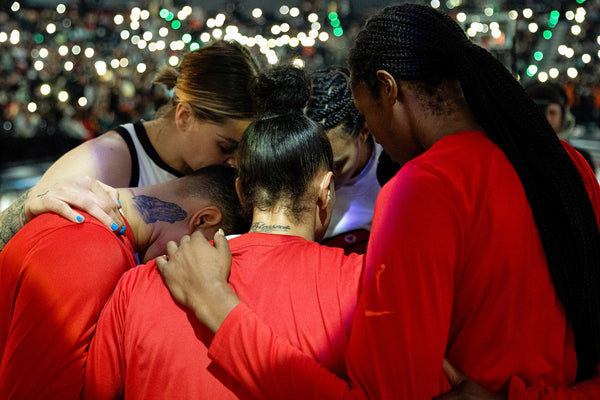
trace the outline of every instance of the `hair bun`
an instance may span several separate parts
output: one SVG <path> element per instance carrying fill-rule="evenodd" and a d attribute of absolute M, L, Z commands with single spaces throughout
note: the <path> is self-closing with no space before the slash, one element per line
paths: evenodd
<path fill-rule="evenodd" d="M 283 65 L 272 68 L 268 71 L 260 75 L 254 91 L 261 107 L 261 112 L 272 114 L 284 114 L 290 112 L 302 112 L 308 101 L 310 94 L 310 81 L 304 70 L 295 67 L 291 65 Z"/>

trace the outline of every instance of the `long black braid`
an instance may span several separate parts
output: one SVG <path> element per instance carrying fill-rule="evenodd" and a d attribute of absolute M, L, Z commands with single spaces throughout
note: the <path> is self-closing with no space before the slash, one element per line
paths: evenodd
<path fill-rule="evenodd" d="M 561 301 L 575 334 L 575 344 L 578 362 L 577 381 L 591 377 L 600 358 L 600 233 L 591 202 L 581 176 L 544 116 L 507 69 L 486 50 L 471 43 L 459 25 L 448 16 L 426 6 L 405 4 L 387 8 L 371 18 L 358 36 L 350 55 L 350 63 L 355 81 L 365 81 L 374 95 L 379 92 L 375 72 L 380 69 L 386 70 L 399 80 L 420 82 L 432 88 L 446 78 L 457 79 L 473 115 L 489 137 L 506 155 L 518 174 L 532 209 L 542 242 L 556 293 Z"/>
<path fill-rule="evenodd" d="M 321 124 L 324 128 L 327 131 L 341 125 L 344 131 L 353 137 L 357 137 L 364 123 L 364 119 L 355 107 L 351 93 L 349 81 L 349 71 L 342 67 L 335 66 L 318 70 L 310 74 L 312 85 L 312 93 L 306 108 L 306 115 L 313 120 Z"/>

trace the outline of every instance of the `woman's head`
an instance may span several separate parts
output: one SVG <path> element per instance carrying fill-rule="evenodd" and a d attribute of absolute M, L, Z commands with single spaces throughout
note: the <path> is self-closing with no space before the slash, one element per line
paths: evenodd
<path fill-rule="evenodd" d="M 364 113 L 370 128 L 378 140 L 378 133 L 371 119 L 384 127 L 389 114 L 381 115 L 378 101 L 383 90 L 380 78 L 383 71 L 390 74 L 395 81 L 414 86 L 419 93 L 421 103 L 427 106 L 432 116 L 452 112 L 451 105 L 444 98 L 440 89 L 457 85 L 471 114 L 487 135 L 506 155 L 519 177 L 530 204 L 540 235 L 557 295 L 561 301 L 575 333 L 579 380 L 591 376 L 600 358 L 600 271 L 596 265 L 600 255 L 600 233 L 589 197 L 578 171 L 543 114 L 508 70 L 486 50 L 470 42 L 458 24 L 448 16 L 426 6 L 405 4 L 387 8 L 371 18 L 359 34 L 349 59 L 351 71 L 353 93 L 359 109 Z M 364 100 L 369 106 L 367 111 L 360 103 Z M 395 120 L 391 127 L 401 124 L 401 120 Z M 355 87 L 360 89 L 360 97 L 355 92 Z"/>
<path fill-rule="evenodd" d="M 210 45 L 186 54 L 178 68 L 164 68 L 154 81 L 163 84 L 174 92 L 172 100 L 157 112 L 157 118 L 174 118 L 178 130 L 186 134 L 180 142 L 184 142 L 183 153 L 187 148 L 187 162 L 192 170 L 211 164 L 232 163 L 238 143 L 244 130 L 257 114 L 257 105 L 252 90 L 259 72 L 259 68 L 248 50 L 236 42 L 218 41 Z"/>
<path fill-rule="evenodd" d="M 354 105 L 350 87 L 350 79 L 348 70 L 341 67 L 331 67 L 315 71 L 310 76 L 312 84 L 312 92 L 306 108 L 306 115 L 323 126 L 332 146 L 334 157 L 334 173 L 336 187 L 342 186 L 351 178 L 361 172 L 372 151 L 372 143 L 368 129 L 363 118 Z"/>
<path fill-rule="evenodd" d="M 308 207 L 315 207 L 310 201 L 317 194 L 313 192 L 313 183 L 316 178 L 331 171 L 333 166 L 333 157 L 330 144 L 321 126 L 306 116 L 302 112 L 309 95 L 309 83 L 303 71 L 290 66 L 284 66 L 275 68 L 262 79 L 257 89 L 265 111 L 264 116 L 251 123 L 244 135 L 240 144 L 238 168 L 243 200 L 248 209 L 271 210 L 278 208 L 284 208 L 289 211 L 290 216 L 299 220 Z"/>

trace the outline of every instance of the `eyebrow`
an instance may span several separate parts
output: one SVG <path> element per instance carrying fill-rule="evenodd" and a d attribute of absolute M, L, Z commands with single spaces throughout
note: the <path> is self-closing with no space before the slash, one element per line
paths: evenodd
<path fill-rule="evenodd" d="M 217 137 L 218 136 L 224 140 L 232 144 L 238 145 L 239 143 L 240 142 L 232 138 L 225 136 L 224 136 L 219 133 L 217 133 Z"/>

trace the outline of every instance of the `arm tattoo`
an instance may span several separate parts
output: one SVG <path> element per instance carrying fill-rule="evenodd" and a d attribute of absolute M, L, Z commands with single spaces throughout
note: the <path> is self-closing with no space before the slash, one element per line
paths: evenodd
<path fill-rule="evenodd" d="M 172 223 L 183 220 L 187 215 L 186 211 L 184 210 L 178 205 L 174 203 L 163 201 L 155 197 L 139 195 L 132 198 L 135 206 L 146 224 L 162 221 Z"/>
<path fill-rule="evenodd" d="M 0 214 L 0 252 L 6 244 L 27 222 L 24 210 L 25 202 L 30 191 L 28 190 L 17 198 L 18 199 Z"/>
<path fill-rule="evenodd" d="M 253 223 L 250 230 L 251 232 L 255 232 L 268 233 L 277 230 L 281 230 L 288 231 L 292 228 L 288 225 L 289 226 L 279 225 L 267 225 L 261 222 L 256 222 L 254 223 Z"/>

